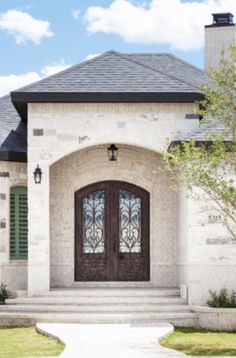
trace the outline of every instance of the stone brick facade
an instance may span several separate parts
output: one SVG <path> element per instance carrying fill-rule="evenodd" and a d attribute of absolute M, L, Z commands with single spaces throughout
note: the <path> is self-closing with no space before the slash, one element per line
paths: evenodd
<path fill-rule="evenodd" d="M 59 160 L 64 158 L 61 162 L 63 166 L 70 159 L 69 154 L 78 153 L 76 157 L 80 158 L 80 151 L 90 147 L 90 151 L 84 152 L 80 161 L 80 172 L 84 173 L 84 179 L 78 178 L 77 184 L 72 180 L 73 190 L 90 183 L 98 181 L 99 175 L 102 180 L 109 175 L 114 176 L 118 169 L 106 171 L 99 174 L 97 166 L 93 170 L 92 176 L 87 172 L 86 165 L 90 168 L 87 163 L 86 156 L 96 156 L 97 146 L 115 143 L 120 147 L 125 146 L 143 148 L 155 153 L 162 153 L 168 145 L 168 141 L 178 134 L 184 131 L 190 131 L 197 123 L 197 119 L 186 119 L 186 113 L 193 112 L 194 104 L 110 104 L 98 104 L 29 104 L 28 123 L 28 143 L 29 147 L 28 160 L 28 172 L 32 173 L 38 163 L 43 170 L 43 179 L 41 185 L 35 185 L 32 174 L 28 176 L 29 209 L 29 239 L 28 286 L 29 294 L 35 294 L 47 291 L 50 287 L 50 276 L 55 285 L 59 283 L 55 268 L 55 264 L 51 267 L 53 275 L 50 275 L 50 231 L 57 229 L 50 227 L 50 167 L 52 176 Z M 145 154 L 143 154 L 139 164 L 130 169 L 130 173 L 124 161 L 123 178 L 130 176 L 130 182 L 136 181 L 141 187 L 144 175 L 154 165 L 150 163 L 146 169 L 145 164 Z M 168 284 L 176 283 L 175 267 L 168 266 Z M 153 281 L 164 286 L 161 269 L 155 278 L 153 273 Z M 71 264 L 64 273 L 63 284 L 69 276 L 71 284 L 72 276 Z M 104 163 L 100 160 L 102 167 L 109 165 L 108 158 L 104 157 Z M 73 218 L 72 201 L 67 209 Z M 40 129 L 43 135 L 35 136 L 35 129 Z M 135 154 L 134 150 L 129 151 L 126 147 L 132 158 Z M 71 259 L 72 252 L 68 248 L 67 253 Z M 133 170 L 137 170 L 138 176 L 134 175 Z M 73 165 L 72 172 L 78 170 Z M 76 164 L 76 158 L 71 162 Z M 168 255 L 168 265 L 171 261 Z M 64 256 L 61 262 L 66 262 Z M 64 168 L 60 175 L 63 177 Z M 157 260 L 153 258 L 153 265 Z M 72 191 L 69 197 L 71 201 Z M 73 224 L 71 218 L 69 224 Z M 67 235 L 65 241 L 69 240 Z M 114 164 L 119 165 L 119 161 Z"/>
<path fill-rule="evenodd" d="M 205 28 L 205 70 L 208 71 L 219 66 L 219 60 L 222 54 L 222 50 L 224 50 L 224 57 L 229 59 L 229 49 L 231 45 L 235 43 L 236 39 L 236 35 L 235 26 L 225 26 L 221 27 L 211 27 Z"/>
<path fill-rule="evenodd" d="M 162 155 L 168 144 L 177 134 L 189 132 L 198 125 L 198 118 L 185 115 L 193 112 L 194 104 L 107 104 L 28 104 L 28 172 L 25 164 L 0 162 L 0 171 L 10 173 L 10 177 L 0 177 L 2 199 L 0 200 L 1 210 L 1 220 L 6 226 L 0 229 L 0 281 L 8 284 L 10 289 L 27 289 L 30 296 L 47 292 L 50 288 L 58 286 L 65 287 L 76 285 L 73 278 L 74 274 L 74 192 L 89 184 L 105 180 L 120 180 L 135 184 L 147 190 L 150 194 L 150 217 L 151 275 L 150 286 L 159 287 L 187 285 L 190 304 L 201 304 L 206 301 L 209 289 L 218 289 L 222 287 L 235 288 L 236 260 L 236 245 L 228 239 L 227 234 L 222 227 L 221 219 L 217 217 L 213 209 L 207 212 L 204 208 L 205 204 L 201 199 L 196 200 L 188 196 L 184 187 L 177 192 L 173 192 L 170 179 L 163 169 Z M 29 259 L 27 271 L 27 262 L 10 262 L 9 257 L 9 187 L 16 185 L 25 185 L 28 180 Z M 120 149 L 117 162 L 109 162 L 107 155 L 107 146 L 114 142 Z M 33 173 L 38 163 L 42 170 L 42 184 L 35 184 Z"/>

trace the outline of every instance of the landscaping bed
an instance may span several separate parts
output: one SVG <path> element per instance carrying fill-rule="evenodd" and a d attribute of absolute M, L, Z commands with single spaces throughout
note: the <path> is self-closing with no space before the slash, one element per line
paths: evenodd
<path fill-rule="evenodd" d="M 223 356 L 236 356 L 236 331 L 232 332 L 214 332 L 203 329 L 189 328 L 185 328 L 177 327 L 172 334 L 168 336 L 163 338 L 160 343 L 165 347 L 180 351 L 186 354 L 190 355 L 194 355 Z"/>
<path fill-rule="evenodd" d="M 64 347 L 54 339 L 46 337 L 36 332 L 35 327 L 23 327 L 21 328 L 17 327 L 15 328 L 0 328 L 0 358 L 10 358 L 43 357 L 50 357 L 57 356 L 63 351 Z"/>

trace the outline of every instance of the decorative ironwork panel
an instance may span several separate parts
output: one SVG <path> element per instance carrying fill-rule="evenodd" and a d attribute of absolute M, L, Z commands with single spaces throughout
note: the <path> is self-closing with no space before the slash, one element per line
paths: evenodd
<path fill-rule="evenodd" d="M 104 214 L 105 210 L 105 191 L 97 191 L 88 195 L 87 197 L 83 198 L 83 253 L 104 253 L 105 249 L 104 243 L 105 227 L 105 218 Z"/>
<path fill-rule="evenodd" d="M 120 189 L 119 196 L 119 249 L 120 253 L 141 253 L 141 198 L 136 196 L 128 191 L 121 191 Z"/>

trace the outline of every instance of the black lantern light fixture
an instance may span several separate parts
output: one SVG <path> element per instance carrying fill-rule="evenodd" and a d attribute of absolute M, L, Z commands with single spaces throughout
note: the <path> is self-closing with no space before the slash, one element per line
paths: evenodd
<path fill-rule="evenodd" d="M 118 152 L 118 148 L 114 145 L 116 144 L 112 144 L 108 147 L 107 151 L 108 149 L 108 156 L 110 161 L 115 161 L 117 160 Z"/>
<path fill-rule="evenodd" d="M 34 180 L 36 184 L 40 184 L 41 183 L 42 175 L 42 171 L 40 167 L 39 166 L 38 164 L 34 172 Z"/>

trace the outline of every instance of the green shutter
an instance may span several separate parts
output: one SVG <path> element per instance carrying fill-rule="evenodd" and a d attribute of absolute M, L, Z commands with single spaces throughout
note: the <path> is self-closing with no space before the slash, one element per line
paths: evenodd
<path fill-rule="evenodd" d="M 28 253 L 28 222 L 27 215 L 28 211 L 27 204 L 27 187 L 12 187 L 10 193 L 10 259 L 22 260 L 27 259 Z"/>

